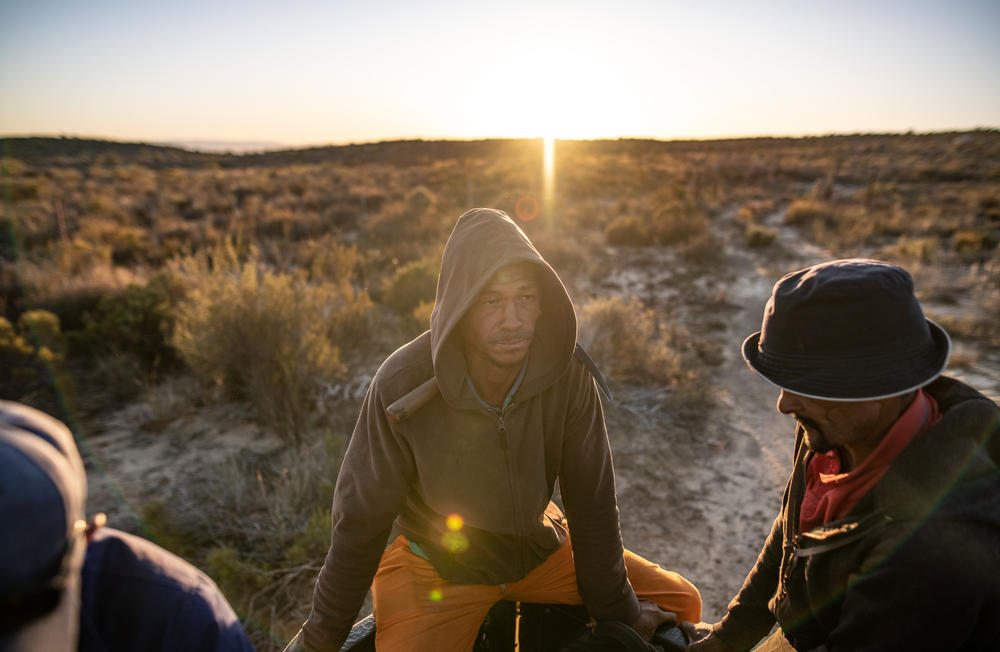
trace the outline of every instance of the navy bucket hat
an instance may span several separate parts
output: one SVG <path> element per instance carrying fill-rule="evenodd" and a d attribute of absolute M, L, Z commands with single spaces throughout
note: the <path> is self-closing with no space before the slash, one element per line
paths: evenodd
<path fill-rule="evenodd" d="M 925 318 L 915 294 L 910 273 L 898 266 L 876 260 L 848 259 L 820 264 L 790 273 L 777 282 L 766 305 L 761 330 L 747 337 L 742 346 L 743 357 L 752 370 L 779 388 L 807 397 L 843 401 L 874 400 L 904 394 L 929 383 L 942 373 L 947 363 L 951 346 L 950 339 L 944 329 Z"/>

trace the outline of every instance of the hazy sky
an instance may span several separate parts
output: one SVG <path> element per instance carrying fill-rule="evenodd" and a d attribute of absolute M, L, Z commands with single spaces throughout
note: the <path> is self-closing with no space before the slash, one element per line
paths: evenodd
<path fill-rule="evenodd" d="M 527 2 L 270 1 L 0 0 L 0 135 L 59 134 L 153 141 L 192 139 L 277 142 L 290 145 L 356 142 L 404 138 L 469 138 L 518 136 L 700 138 L 764 134 L 786 135 L 1000 127 L 1000 1 L 690 1 Z"/>

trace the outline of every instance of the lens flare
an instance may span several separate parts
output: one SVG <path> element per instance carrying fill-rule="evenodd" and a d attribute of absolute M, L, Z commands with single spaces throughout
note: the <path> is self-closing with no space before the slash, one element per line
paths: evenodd
<path fill-rule="evenodd" d="M 448 529 L 454 532 L 460 531 L 464 525 L 464 519 L 458 514 L 452 514 L 447 517 L 446 521 L 446 525 Z"/>
<path fill-rule="evenodd" d="M 440 602 L 443 598 L 442 592 L 438 589 L 432 589 L 429 593 L 428 598 L 433 602 Z"/>
<path fill-rule="evenodd" d="M 442 545 L 450 554 L 459 554 L 467 550 L 469 546 L 468 538 L 460 532 L 448 532 L 441 538 Z"/>
<path fill-rule="evenodd" d="M 515 215 L 522 221 L 529 222 L 538 217 L 540 210 L 540 206 L 538 201 L 533 195 L 524 195 L 518 199 L 515 205 Z"/>

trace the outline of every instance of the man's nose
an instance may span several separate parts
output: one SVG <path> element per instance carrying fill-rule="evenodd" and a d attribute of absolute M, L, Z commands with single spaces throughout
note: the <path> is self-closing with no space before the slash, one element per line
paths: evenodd
<path fill-rule="evenodd" d="M 780 392 L 777 403 L 777 410 L 783 414 L 791 414 L 800 411 L 802 406 L 802 403 L 799 396 L 786 390 L 782 389 Z"/>
<path fill-rule="evenodd" d="M 503 303 L 502 321 L 502 325 L 509 328 L 512 327 L 519 327 L 521 322 L 521 316 L 515 301 L 507 301 Z"/>

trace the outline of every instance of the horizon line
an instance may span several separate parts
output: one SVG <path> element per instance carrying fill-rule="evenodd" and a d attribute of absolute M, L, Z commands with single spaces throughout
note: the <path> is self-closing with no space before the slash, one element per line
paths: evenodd
<path fill-rule="evenodd" d="M 77 140 L 178 148 L 199 153 L 220 154 L 243 154 L 339 147 L 361 146 L 405 142 L 455 142 L 548 140 L 569 142 L 635 141 L 680 142 L 707 142 L 774 139 L 799 140 L 818 138 L 855 136 L 875 136 L 938 135 L 998 131 L 1000 126 L 977 125 L 972 127 L 961 127 L 926 130 L 911 129 L 882 131 L 856 131 L 785 134 L 767 133 L 759 134 L 671 137 L 628 135 L 573 138 L 534 136 L 429 137 L 423 136 L 390 137 L 378 139 L 358 140 L 334 142 L 286 143 L 281 141 L 201 138 L 137 139 L 63 133 L 48 133 L 0 134 L 0 141 L 8 139 L 54 139 Z"/>

